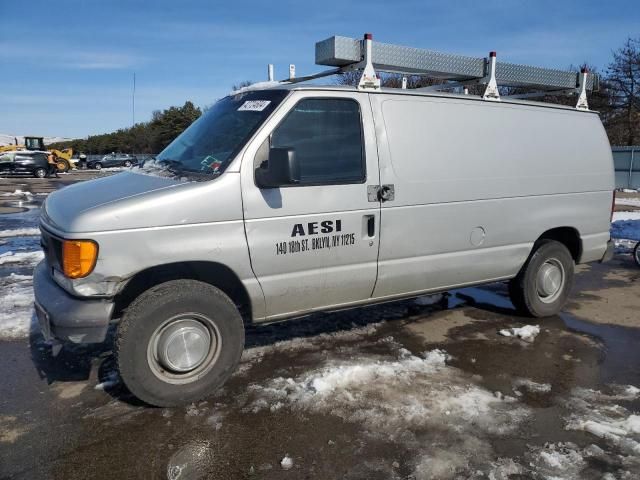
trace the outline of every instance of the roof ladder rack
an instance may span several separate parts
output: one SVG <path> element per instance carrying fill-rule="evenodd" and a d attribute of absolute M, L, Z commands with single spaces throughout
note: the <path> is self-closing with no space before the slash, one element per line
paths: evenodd
<path fill-rule="evenodd" d="M 357 88 L 364 89 L 379 89 L 381 84 L 378 72 L 398 73 L 405 77 L 411 75 L 425 76 L 444 81 L 443 85 L 436 85 L 419 90 L 444 90 L 462 86 L 466 93 L 466 87 L 471 84 L 482 84 L 486 86 L 482 99 L 492 101 L 500 101 L 499 86 L 521 87 L 536 90 L 529 93 L 508 96 L 503 98 L 525 98 L 548 95 L 578 95 L 577 109 L 588 110 L 587 91 L 597 91 L 599 87 L 599 80 L 598 76 L 585 70 L 579 73 L 568 71 L 502 62 L 497 62 L 496 53 L 492 51 L 487 59 L 438 52 L 410 47 L 374 42 L 371 34 L 365 34 L 363 41 L 346 37 L 334 36 L 316 43 L 315 50 L 315 64 L 336 67 L 333 69 L 304 77 L 289 78 L 284 82 L 295 83 L 351 71 L 362 71 Z M 406 81 L 402 80 L 402 88 L 406 88 Z"/>

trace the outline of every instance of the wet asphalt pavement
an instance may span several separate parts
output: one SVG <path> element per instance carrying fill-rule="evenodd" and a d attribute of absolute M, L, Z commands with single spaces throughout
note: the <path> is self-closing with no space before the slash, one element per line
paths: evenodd
<path fill-rule="evenodd" d="M 539 321 L 516 316 L 503 284 L 452 291 L 431 305 L 406 301 L 305 318 L 247 330 L 246 350 L 239 370 L 219 393 L 199 404 L 173 409 L 150 408 L 137 402 L 119 382 L 114 370 L 110 345 L 65 347 L 55 358 L 34 325 L 0 340 L 0 479 L 142 478 L 157 479 L 315 478 L 319 479 L 538 478 L 630 479 L 640 477 L 640 273 L 628 254 L 618 254 L 610 264 L 579 266 L 572 298 L 562 315 Z M 96 174 L 79 172 L 56 180 L 0 179 L 0 205 L 0 232 L 36 227 L 39 208 L 47 192 Z M 0 290 L 5 306 L 25 292 L 32 265 L 27 260 L 0 264 Z M 0 254 L 37 251 L 39 238 L 32 235 L 0 237 Z M 540 324 L 541 330 L 533 342 L 500 335 L 500 329 Z M 16 314 L 29 315 L 29 308 L 16 300 Z M 0 324 L 11 315 L 2 311 Z"/>

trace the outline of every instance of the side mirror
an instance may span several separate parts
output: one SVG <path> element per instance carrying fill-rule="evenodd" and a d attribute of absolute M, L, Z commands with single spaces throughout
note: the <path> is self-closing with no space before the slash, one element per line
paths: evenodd
<path fill-rule="evenodd" d="M 299 164 L 296 159 L 295 150 L 288 148 L 270 148 L 268 161 L 255 170 L 256 184 L 261 188 L 276 188 L 282 186 L 299 184 L 300 180 L 300 173 Z"/>

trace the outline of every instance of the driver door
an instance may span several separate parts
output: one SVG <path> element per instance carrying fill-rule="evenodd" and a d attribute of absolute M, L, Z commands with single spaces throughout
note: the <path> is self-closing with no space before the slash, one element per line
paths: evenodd
<path fill-rule="evenodd" d="M 252 267 L 265 295 L 266 319 L 277 319 L 328 307 L 346 305 L 370 298 L 376 281 L 378 252 L 380 207 L 378 200 L 368 201 L 367 185 L 379 185 L 378 162 L 371 109 L 367 94 L 339 92 L 301 92 L 292 93 L 256 137 L 244 155 L 241 172 L 245 227 Z M 300 170 L 300 184 L 261 189 L 255 182 L 255 171 L 270 148 L 289 149 L 294 151 Z"/>

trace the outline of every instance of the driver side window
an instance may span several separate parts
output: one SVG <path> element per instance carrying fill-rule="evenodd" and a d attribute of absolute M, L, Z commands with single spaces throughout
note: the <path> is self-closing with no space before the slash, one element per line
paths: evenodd
<path fill-rule="evenodd" d="M 366 180 L 361 116 L 359 105 L 356 101 L 349 99 L 323 98 L 310 98 L 299 101 L 272 134 L 271 141 L 271 148 L 286 148 L 294 150 L 300 167 L 300 185 L 338 184 L 361 183 Z"/>

